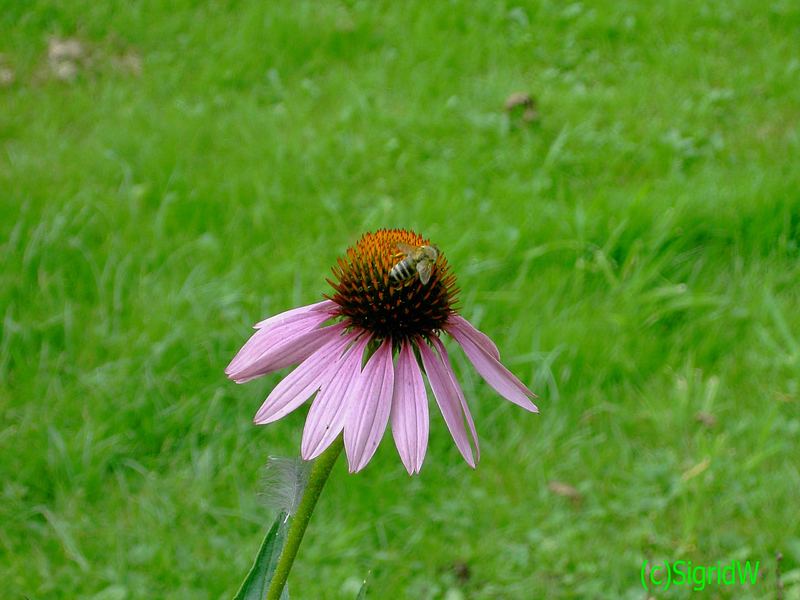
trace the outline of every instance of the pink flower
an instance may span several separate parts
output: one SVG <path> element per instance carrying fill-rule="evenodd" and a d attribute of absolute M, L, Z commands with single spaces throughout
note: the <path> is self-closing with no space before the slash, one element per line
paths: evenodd
<path fill-rule="evenodd" d="M 474 468 L 479 457 L 478 439 L 472 416 L 440 337 L 442 330 L 455 339 L 481 377 L 503 397 L 529 411 L 539 412 L 529 398 L 536 396 L 500 363 L 496 344 L 454 311 L 455 280 L 443 255 L 439 253 L 428 282 L 423 284 L 411 262 L 410 277 L 399 281 L 389 273 L 404 257 L 397 244 L 422 247 L 430 243 L 414 233 L 403 230 L 381 230 L 365 234 L 334 269 L 333 295 L 321 302 L 287 311 L 255 324 L 256 333 L 247 341 L 228 366 L 225 373 L 238 384 L 298 363 L 298 367 L 276 385 L 254 417 L 255 424 L 266 424 L 282 418 L 314 396 L 303 431 L 301 456 L 308 461 L 320 455 L 343 431 L 346 455 L 351 473 L 363 470 L 374 454 L 389 422 L 400 457 L 409 474 L 419 473 L 425 456 L 429 429 L 428 400 L 423 374 L 426 376 L 452 437 L 466 462 Z"/>

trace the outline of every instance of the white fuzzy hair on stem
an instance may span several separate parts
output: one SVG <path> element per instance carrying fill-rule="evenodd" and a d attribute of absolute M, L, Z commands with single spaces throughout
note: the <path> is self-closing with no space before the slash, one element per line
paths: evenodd
<path fill-rule="evenodd" d="M 263 470 L 261 481 L 261 492 L 259 496 L 264 504 L 270 508 L 279 512 L 286 511 L 290 516 L 295 513 L 307 484 L 310 467 L 310 463 L 299 458 L 275 457 L 270 455 Z"/>

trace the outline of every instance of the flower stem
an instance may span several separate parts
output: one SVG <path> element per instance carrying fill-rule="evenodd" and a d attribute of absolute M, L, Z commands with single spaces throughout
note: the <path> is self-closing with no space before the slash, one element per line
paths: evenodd
<path fill-rule="evenodd" d="M 295 514 L 293 515 L 284 547 L 282 551 L 267 593 L 267 600 L 279 600 L 306 529 L 319 497 L 333 467 L 343 448 L 343 439 L 340 435 L 314 462 L 309 475 L 308 482 Z"/>

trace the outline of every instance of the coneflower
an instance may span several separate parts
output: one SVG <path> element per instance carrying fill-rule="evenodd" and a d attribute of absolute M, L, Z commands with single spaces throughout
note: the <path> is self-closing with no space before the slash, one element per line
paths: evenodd
<path fill-rule="evenodd" d="M 257 424 L 271 423 L 285 416 L 316 394 L 309 411 L 302 438 L 301 456 L 308 461 L 322 454 L 342 433 L 350 472 L 363 470 L 373 456 L 389 422 L 401 460 L 410 475 L 419 472 L 426 454 L 429 426 L 428 403 L 424 375 L 428 381 L 453 439 L 466 462 L 473 468 L 480 456 L 474 421 L 440 336 L 445 331 L 459 344 L 481 377 L 503 397 L 531 412 L 539 412 L 530 399 L 536 396 L 501 364 L 496 345 L 456 312 L 454 304 L 458 289 L 443 253 L 436 251 L 427 254 L 436 257 L 426 284 L 415 274 L 400 281 L 389 273 L 404 257 L 398 246 L 429 247 L 429 241 L 410 231 L 394 229 L 365 234 L 333 268 L 332 292 L 324 301 L 290 310 L 255 324 L 257 331 L 245 344 L 226 368 L 226 374 L 239 384 L 297 363 L 298 367 L 276 385 L 254 417 Z M 397 271 L 413 273 L 411 267 Z"/>

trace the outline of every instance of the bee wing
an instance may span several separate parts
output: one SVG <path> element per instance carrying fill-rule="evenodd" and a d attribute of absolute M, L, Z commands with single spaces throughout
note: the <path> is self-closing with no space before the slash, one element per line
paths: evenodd
<path fill-rule="evenodd" d="M 415 251 L 414 247 L 408 244 L 401 242 L 399 242 L 396 244 L 401 253 L 407 256 L 411 254 Z"/>
<path fill-rule="evenodd" d="M 417 270 L 419 274 L 422 285 L 427 284 L 430 279 L 432 272 L 432 267 L 433 263 L 428 260 L 423 260 L 417 263 Z"/>
<path fill-rule="evenodd" d="M 424 246 L 424 253 L 433 263 L 437 260 L 439 253 L 439 249 L 435 246 Z"/>

